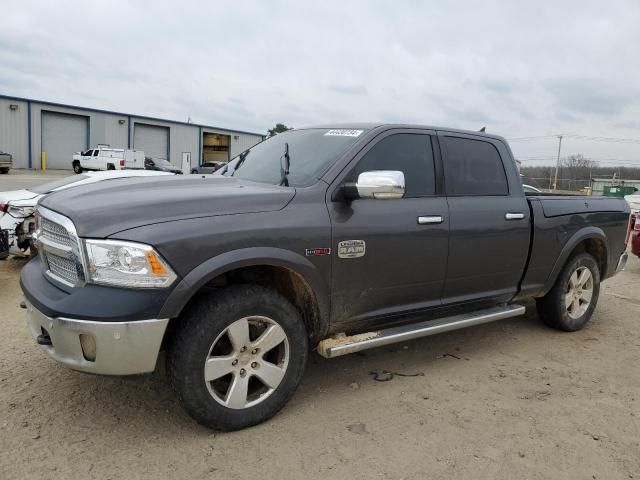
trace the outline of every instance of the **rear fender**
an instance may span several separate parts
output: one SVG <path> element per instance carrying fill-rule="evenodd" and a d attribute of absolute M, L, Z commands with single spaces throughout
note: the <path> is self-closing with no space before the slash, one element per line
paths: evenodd
<path fill-rule="evenodd" d="M 605 262 L 608 262 L 608 244 L 606 234 L 599 228 L 594 226 L 590 226 L 579 230 L 568 240 L 562 249 L 558 258 L 555 263 L 551 272 L 545 283 L 543 291 L 544 296 L 550 291 L 562 269 L 571 255 L 578 245 L 586 240 L 594 239 L 602 241 L 605 250 L 604 253 Z M 606 270 L 600 273 L 602 279 L 606 278 Z"/>

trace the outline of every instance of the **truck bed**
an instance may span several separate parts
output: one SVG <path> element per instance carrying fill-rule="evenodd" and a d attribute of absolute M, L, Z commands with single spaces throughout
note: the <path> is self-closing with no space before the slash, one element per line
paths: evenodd
<path fill-rule="evenodd" d="M 526 198 L 529 205 L 532 221 L 530 251 L 524 276 L 521 283 L 521 295 L 532 296 L 542 296 L 551 286 L 550 280 L 554 278 L 570 253 L 587 235 L 592 236 L 593 248 L 604 249 L 604 260 L 601 269 L 602 280 L 614 274 L 618 259 L 625 249 L 625 239 L 629 216 L 629 207 L 623 199 L 608 197 L 581 196 L 549 194 L 527 194 Z"/>

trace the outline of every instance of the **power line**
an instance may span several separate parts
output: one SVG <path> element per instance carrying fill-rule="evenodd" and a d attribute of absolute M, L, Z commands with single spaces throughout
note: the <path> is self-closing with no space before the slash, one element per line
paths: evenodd
<path fill-rule="evenodd" d="M 511 142 L 518 141 L 530 141 L 542 139 L 553 138 L 557 138 L 557 135 L 546 135 L 542 136 L 536 136 L 526 137 L 512 138 L 506 139 Z"/>

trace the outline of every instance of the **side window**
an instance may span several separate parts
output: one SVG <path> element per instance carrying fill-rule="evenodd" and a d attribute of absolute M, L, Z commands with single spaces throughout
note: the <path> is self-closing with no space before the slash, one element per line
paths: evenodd
<path fill-rule="evenodd" d="M 435 179 L 434 158 L 430 135 L 420 134 L 395 134 L 384 138 L 372 147 L 360 160 L 352 173 L 352 180 L 356 181 L 359 174 L 366 171 L 385 170 L 403 171 L 405 178 L 405 197 L 417 197 L 435 194 Z"/>
<path fill-rule="evenodd" d="M 94 149 L 93 156 L 98 156 L 99 151 L 97 148 L 95 151 Z"/>
<path fill-rule="evenodd" d="M 93 151 L 93 150 L 89 149 L 91 150 L 88 150 L 82 153 L 82 156 L 91 156 Z"/>
<path fill-rule="evenodd" d="M 451 137 L 440 137 L 445 146 L 444 170 L 447 195 L 487 196 L 494 195 L 508 195 L 508 184 L 502 161 L 496 148 L 489 142 L 465 138 Z"/>

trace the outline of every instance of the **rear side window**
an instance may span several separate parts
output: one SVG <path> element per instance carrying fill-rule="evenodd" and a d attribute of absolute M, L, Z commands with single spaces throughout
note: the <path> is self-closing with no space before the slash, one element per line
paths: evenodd
<path fill-rule="evenodd" d="M 415 197 L 435 194 L 435 182 L 434 159 L 430 136 L 419 134 L 395 134 L 382 139 L 369 150 L 359 161 L 352 175 L 352 180 L 356 181 L 359 174 L 366 171 L 385 170 L 403 171 L 405 178 L 405 197 Z"/>
<path fill-rule="evenodd" d="M 99 150 L 94 150 L 93 156 L 98 156 Z"/>
<path fill-rule="evenodd" d="M 445 146 L 446 156 L 444 162 L 444 170 L 447 195 L 487 196 L 494 195 L 508 195 L 508 184 L 502 161 L 497 150 L 491 143 L 472 139 L 452 137 L 442 137 L 441 141 Z"/>

